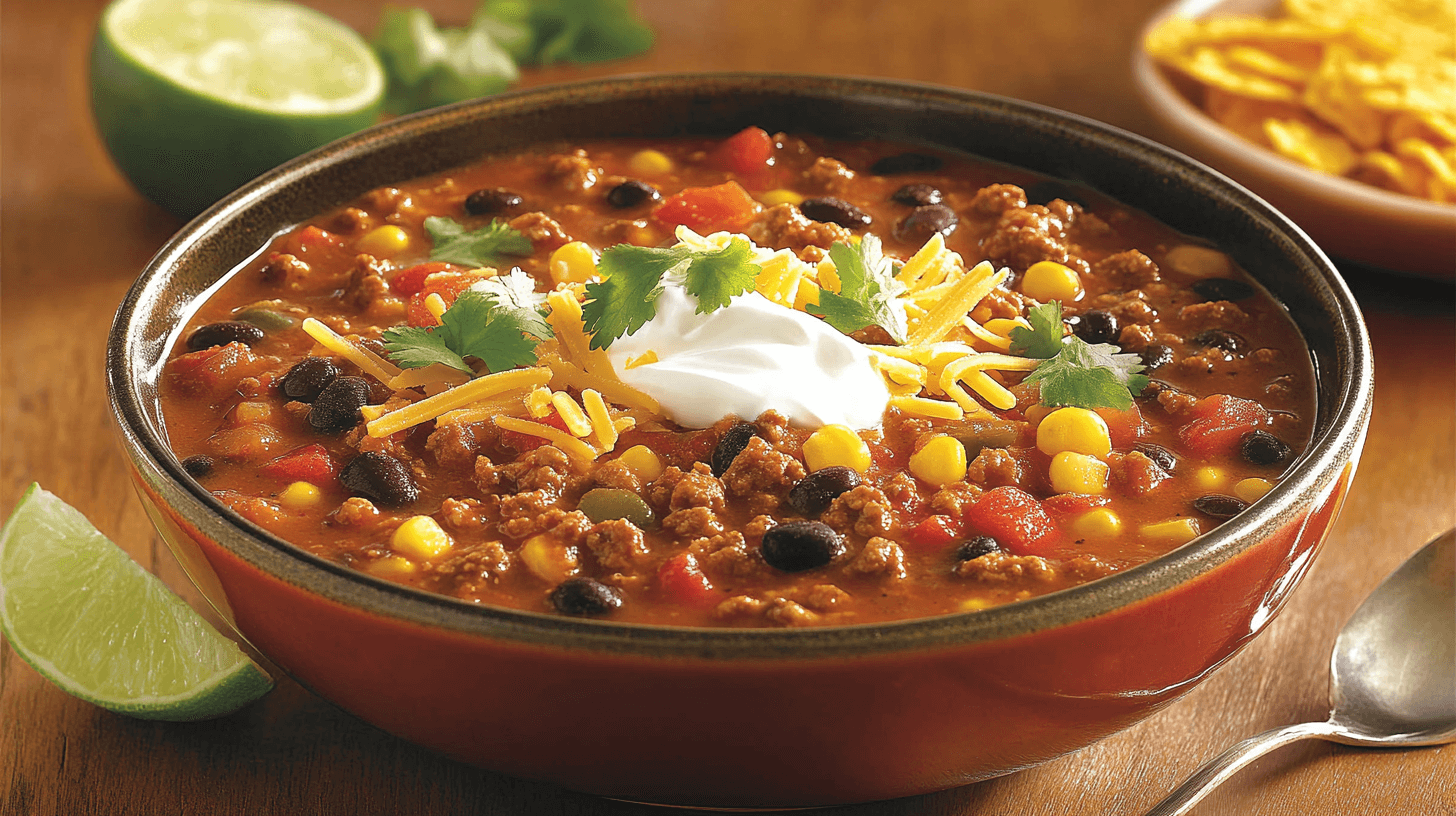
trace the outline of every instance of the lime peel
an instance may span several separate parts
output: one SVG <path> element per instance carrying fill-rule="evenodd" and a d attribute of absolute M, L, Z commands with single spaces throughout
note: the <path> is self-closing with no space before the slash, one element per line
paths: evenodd
<path fill-rule="evenodd" d="M 237 645 L 214 629 L 197 613 L 92 526 L 83 515 L 34 483 L 0 530 L 0 629 L 14 650 L 37 671 L 67 693 L 113 711 L 138 718 L 175 721 L 207 719 L 231 713 L 264 695 L 273 681 Z"/>

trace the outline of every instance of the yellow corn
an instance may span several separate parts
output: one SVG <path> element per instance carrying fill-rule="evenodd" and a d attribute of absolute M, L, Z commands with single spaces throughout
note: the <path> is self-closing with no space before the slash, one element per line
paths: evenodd
<path fill-rule="evenodd" d="M 655 481 L 662 474 L 664 467 L 659 456 L 649 448 L 643 445 L 637 445 L 624 451 L 617 459 L 636 475 L 644 483 Z"/>
<path fill-rule="evenodd" d="M 552 403 L 569 431 L 576 437 L 585 437 L 591 434 L 592 430 L 591 422 L 578 404 L 565 392 L 557 391 L 552 394 Z"/>
<path fill-rule="evenodd" d="M 856 432 L 844 425 L 826 425 L 813 433 L 804 443 L 804 457 L 809 470 L 815 471 L 832 466 L 846 466 L 862 474 L 867 472 L 871 459 L 869 447 Z"/>
<path fill-rule="evenodd" d="M 1267 494 L 1273 488 L 1273 482 L 1260 478 L 1247 478 L 1238 482 L 1233 489 L 1234 495 L 1241 500 L 1252 503 Z"/>
<path fill-rule="evenodd" d="M 417 567 L 411 560 L 397 556 L 388 556 L 371 562 L 365 567 L 366 571 L 379 577 L 388 578 L 394 578 L 412 574 L 417 571 Z"/>
<path fill-rule="evenodd" d="M 912 475 L 919 479 L 937 487 L 960 481 L 965 478 L 967 470 L 967 455 L 963 443 L 953 437 L 941 435 L 931 439 L 910 457 L 908 467 Z"/>
<path fill-rule="evenodd" d="M 417 515 L 408 519 L 395 530 L 391 538 L 391 547 L 397 552 L 411 557 L 415 560 L 431 560 L 440 556 L 449 551 L 454 546 L 451 538 L 432 517 L 425 515 Z"/>
<path fill-rule="evenodd" d="M 1078 517 L 1073 524 L 1073 530 L 1078 536 L 1093 539 L 1109 539 L 1115 537 L 1121 532 L 1123 525 L 1119 516 L 1111 510 L 1106 508 L 1097 508 Z"/>
<path fill-rule="evenodd" d="M 1145 541 L 1169 545 L 1179 545 L 1187 542 L 1198 536 L 1200 532 L 1197 522 L 1189 517 L 1144 525 L 1140 528 L 1139 533 Z"/>
<path fill-rule="evenodd" d="M 961 611 L 976 611 L 988 608 L 996 605 L 994 601 L 982 598 L 969 598 L 961 601 L 958 606 Z"/>
<path fill-rule="evenodd" d="M 522 545 L 518 555 L 529 571 L 543 580 L 553 584 L 559 583 L 579 570 L 579 563 L 575 549 L 567 546 L 558 541 L 551 535 L 542 533 L 531 537 Z"/>
<path fill-rule="evenodd" d="M 301 509 L 316 505 L 320 502 L 321 492 L 318 487 L 310 483 L 302 481 L 297 481 L 287 486 L 278 496 L 280 503 L 286 507 L 293 509 Z"/>
<path fill-rule="evenodd" d="M 1064 451 L 1055 455 L 1050 463 L 1049 474 L 1053 489 L 1058 493 L 1074 493 L 1100 495 L 1106 490 L 1109 466 L 1095 457 L 1069 451 Z"/>
<path fill-rule="evenodd" d="M 1227 476 L 1222 469 L 1211 466 L 1205 466 L 1195 470 L 1193 476 L 1196 485 L 1205 491 L 1220 487 L 1225 483 Z"/>
<path fill-rule="evenodd" d="M 1065 303 L 1074 302 L 1082 297 L 1083 287 L 1077 272 L 1061 264 L 1051 261 L 1040 261 L 1028 268 L 1022 279 L 1022 290 L 1024 294 L 1043 302 L 1057 300 Z"/>
<path fill-rule="evenodd" d="M 1037 446 L 1042 452 L 1053 456 L 1064 451 L 1070 451 L 1100 457 L 1106 457 L 1111 451 L 1110 432 L 1104 420 L 1092 410 L 1073 407 L 1063 407 L 1052 412 L 1042 419 L 1037 428 Z"/>
<path fill-rule="evenodd" d="M 649 176 L 666 174 L 673 169 L 673 163 L 669 157 L 657 150 L 648 149 L 637 152 L 629 159 L 629 167 L 636 173 Z"/>
<path fill-rule="evenodd" d="M 391 258 L 408 249 L 410 245 L 410 238 L 408 233 L 400 227 L 392 225 L 376 227 L 361 237 L 357 245 L 358 251 L 380 258 Z"/>
<path fill-rule="evenodd" d="M 766 207 L 772 207 L 781 204 L 790 204 L 796 206 L 803 202 L 804 198 L 803 196 L 793 191 L 785 189 L 775 189 L 763 193 L 759 198 L 761 203 Z"/>
<path fill-rule="evenodd" d="M 548 266 L 554 283 L 585 283 L 597 277 L 596 259 L 590 246 L 584 242 L 572 241 L 556 249 L 549 258 Z"/>

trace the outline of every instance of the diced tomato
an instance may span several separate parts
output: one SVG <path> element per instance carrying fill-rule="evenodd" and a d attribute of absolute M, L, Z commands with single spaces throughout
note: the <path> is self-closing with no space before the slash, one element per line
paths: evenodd
<path fill-rule="evenodd" d="M 503 430 L 501 434 L 501 444 L 521 452 L 526 452 L 549 444 L 548 440 L 542 437 L 511 430 Z M 565 423 L 557 413 L 553 411 L 545 417 L 531 420 L 563 431 L 567 430 Z"/>
<path fill-rule="evenodd" d="M 1098 408 L 1094 411 L 1102 418 L 1108 427 L 1112 446 L 1116 449 L 1126 449 L 1136 443 L 1142 436 L 1145 430 L 1145 426 L 1141 412 L 1136 403 L 1124 411 L 1108 408 Z"/>
<path fill-rule="evenodd" d="M 211 399 L 234 393 L 243 378 L 256 373 L 266 365 L 266 361 L 260 361 L 244 343 L 236 342 L 224 346 L 211 348 L 182 355 L 167 362 L 167 375 L 183 393 L 207 395 Z"/>
<path fill-rule="evenodd" d="M 756 127 L 748 127 L 720 143 L 709 155 L 708 162 L 711 166 L 739 173 L 750 173 L 764 169 L 772 159 L 775 146 L 771 136 L 763 129 Z"/>
<path fill-rule="evenodd" d="M 338 468 L 322 444 L 315 443 L 294 449 L 258 467 L 263 474 L 289 482 L 304 481 L 319 487 L 325 487 L 335 483 Z"/>
<path fill-rule="evenodd" d="M 1058 537 L 1057 527 L 1040 502 L 1029 494 L 1015 487 L 1003 486 L 989 491 L 981 495 L 966 513 L 966 519 L 977 530 L 995 538 L 1003 548 L 1015 555 L 1049 555 Z"/>
<path fill-rule="evenodd" d="M 703 573 L 693 555 L 689 553 L 681 553 L 673 556 L 663 563 L 657 574 L 658 584 L 665 599 L 676 604 L 701 607 L 710 605 L 721 599 L 722 594 L 716 591 L 709 580 Z"/>
<path fill-rule="evenodd" d="M 1268 423 L 1269 415 L 1266 409 L 1256 402 L 1228 395 L 1216 394 L 1201 399 L 1189 410 L 1194 419 L 1177 430 L 1180 440 L 1189 452 L 1200 455 L 1215 455 L 1233 452 L 1243 435 Z"/>
<path fill-rule="evenodd" d="M 670 226 L 683 225 L 703 233 L 719 230 L 739 230 L 760 209 L 759 205 L 738 182 L 729 181 L 716 186 L 688 188 L 666 199 L 654 212 L 655 219 Z"/>
<path fill-rule="evenodd" d="M 313 263 L 326 263 L 331 259 L 340 259 L 348 254 L 345 242 L 342 238 L 317 226 L 310 225 L 289 236 L 285 241 L 285 250 L 299 259 Z"/>
<path fill-rule="evenodd" d="M 425 305 L 425 299 L 431 294 L 439 294 L 448 308 L 462 292 L 486 277 L 479 272 L 457 270 L 452 267 L 445 270 L 431 273 L 424 277 L 422 287 L 410 297 L 408 309 L 408 321 L 410 325 L 428 327 L 438 325 L 438 322 Z"/>
<path fill-rule="evenodd" d="M 934 552 L 944 550 L 964 535 L 964 522 L 946 515 L 931 515 L 925 519 L 909 531 L 903 543 L 915 551 L 926 552 Z"/>
<path fill-rule="evenodd" d="M 431 262 L 408 267 L 397 272 L 389 280 L 389 287 L 395 294 L 406 297 L 412 296 L 420 292 L 424 289 L 426 278 L 430 275 L 455 269 L 454 265 L 441 262 Z"/>
<path fill-rule="evenodd" d="M 1069 493 L 1055 495 L 1042 500 L 1042 506 L 1052 516 L 1063 519 L 1078 516 L 1094 508 L 1104 506 L 1111 502 L 1107 496 Z"/>

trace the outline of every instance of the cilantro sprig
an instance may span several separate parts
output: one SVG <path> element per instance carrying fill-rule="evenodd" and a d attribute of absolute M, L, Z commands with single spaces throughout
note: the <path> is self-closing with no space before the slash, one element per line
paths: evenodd
<path fill-rule="evenodd" d="M 1149 379 L 1140 373 L 1144 368 L 1137 354 L 1122 353 L 1117 346 L 1109 344 L 1089 344 L 1074 335 L 1063 337 L 1060 301 L 1054 301 L 1029 309 L 1028 318 L 1031 328 L 1017 327 L 1011 333 L 1011 353 L 1043 360 L 1026 378 L 1024 382 L 1040 384 L 1040 401 L 1047 406 L 1072 406 L 1092 409 L 1103 407 L 1122 410 L 1132 406 L 1132 398 L 1147 386 Z"/>
<path fill-rule="evenodd" d="M 591 349 L 606 349 L 615 339 L 634 333 L 656 314 L 656 300 L 663 290 L 663 279 L 671 275 L 698 301 L 697 314 L 708 314 L 728 304 L 731 298 L 753 289 L 761 267 L 753 262 L 749 242 L 741 238 L 733 238 L 724 248 L 701 250 L 680 246 L 668 248 L 647 248 L 624 244 L 611 247 L 602 253 L 597 270 L 604 280 L 587 284 L 583 315 L 585 330 L 592 335 Z"/>
<path fill-rule="evenodd" d="M 433 247 L 429 258 L 430 262 L 445 262 L 477 267 L 492 266 L 508 256 L 525 256 L 533 253 L 532 242 L 524 235 L 503 222 L 494 219 L 486 226 L 469 231 L 461 224 L 449 218 L 436 216 L 425 219 L 424 226 L 433 241 Z"/>
<path fill-rule="evenodd" d="M 809 311 L 846 335 L 874 324 L 880 326 L 898 343 L 904 343 L 908 335 L 908 321 L 903 303 L 898 297 L 905 289 L 895 278 L 895 263 L 883 254 L 880 240 L 874 235 L 865 235 L 857 245 L 836 242 L 830 247 L 829 254 L 840 282 L 840 291 L 836 293 L 820 289 L 818 306 L 808 306 Z"/>
<path fill-rule="evenodd" d="M 489 279 L 461 293 L 441 318 L 441 326 L 430 328 L 404 326 L 387 329 L 383 335 L 384 344 L 391 360 L 403 368 L 416 368 L 439 363 L 470 374 L 475 372 L 465 358 L 479 359 L 491 373 L 535 364 L 537 360 L 535 349 L 541 340 L 551 337 L 552 333 L 538 308 L 545 298 L 535 293 L 529 276 L 517 270 L 508 275 Z"/>

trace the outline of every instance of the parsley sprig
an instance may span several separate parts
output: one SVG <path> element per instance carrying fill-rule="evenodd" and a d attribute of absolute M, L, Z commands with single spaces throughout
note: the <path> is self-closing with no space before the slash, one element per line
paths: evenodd
<path fill-rule="evenodd" d="M 587 284 L 583 315 L 585 329 L 591 336 L 591 349 L 606 349 L 615 339 L 634 333 L 656 314 L 656 300 L 663 290 L 663 279 L 670 276 L 698 301 L 697 313 L 706 314 L 727 305 L 731 298 L 753 289 L 761 267 L 752 261 L 751 245 L 743 238 L 734 238 L 722 249 L 694 249 L 682 246 L 667 248 L 647 248 L 624 244 L 611 247 L 602 253 L 597 270 L 604 280 Z"/>
<path fill-rule="evenodd" d="M 1054 301 L 1029 309 L 1028 318 L 1031 328 L 1017 327 L 1011 333 L 1011 352 L 1044 361 L 1026 377 L 1025 382 L 1040 384 L 1040 403 L 1050 406 L 1101 407 L 1123 410 L 1132 405 L 1132 398 L 1147 386 L 1149 379 L 1140 373 L 1144 368 L 1137 354 L 1122 353 L 1117 346 L 1109 344 L 1089 344 L 1074 335 L 1063 337 L 1060 301 Z"/>
<path fill-rule="evenodd" d="M 491 373 L 536 364 L 535 350 L 540 340 L 551 337 L 552 333 L 538 308 L 546 297 L 535 292 L 531 277 L 516 269 L 510 275 L 488 279 L 461 293 L 441 318 L 441 326 L 431 328 L 403 326 L 385 330 L 383 340 L 390 359 L 402 368 L 416 368 L 438 363 L 471 374 L 475 372 L 465 358 L 479 359 Z"/>
<path fill-rule="evenodd" d="M 846 334 L 874 325 L 880 326 L 898 343 L 904 343 L 908 335 L 908 323 L 904 304 L 898 297 L 905 288 L 895 277 L 895 263 L 883 254 L 880 240 L 874 235 L 865 235 L 857 245 L 836 242 L 830 247 L 829 254 L 840 282 L 840 291 L 836 293 L 821 289 L 818 306 L 808 306 L 808 311 Z"/>
<path fill-rule="evenodd" d="M 487 226 L 467 232 L 463 225 L 447 217 L 430 217 L 425 219 L 424 226 L 434 243 L 429 258 L 430 262 L 448 262 L 474 267 L 494 266 L 507 256 L 527 256 L 533 253 L 532 243 L 526 236 L 502 222 L 494 219 Z"/>

